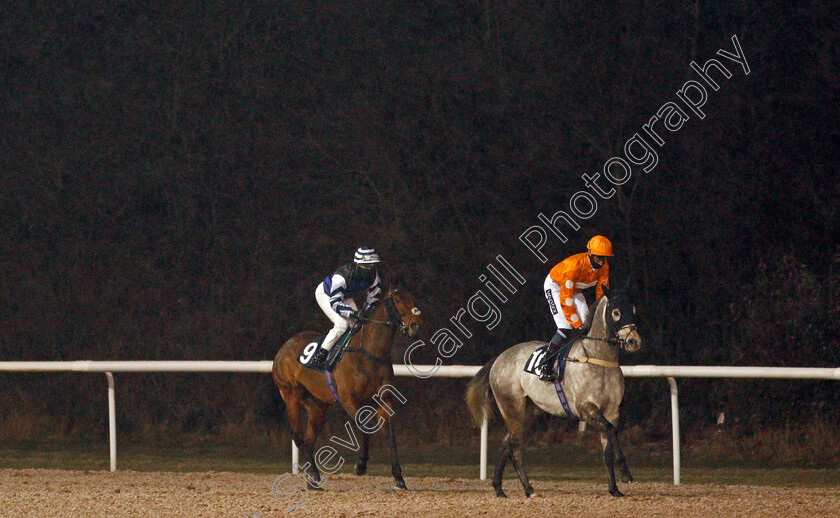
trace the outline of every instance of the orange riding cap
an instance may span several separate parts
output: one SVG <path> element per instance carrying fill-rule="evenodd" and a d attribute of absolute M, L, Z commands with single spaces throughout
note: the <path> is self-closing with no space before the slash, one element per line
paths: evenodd
<path fill-rule="evenodd" d="M 587 250 L 594 255 L 603 256 L 612 256 L 612 244 L 605 236 L 597 235 L 591 238 L 587 244 Z"/>
<path fill-rule="evenodd" d="M 553 267 L 549 274 L 552 280 L 560 286 L 560 299 L 563 313 L 574 328 L 582 325 L 581 318 L 577 313 L 572 298 L 577 292 L 596 285 L 596 300 L 603 295 L 602 285 L 609 288 L 609 266 L 606 262 L 602 267 L 596 270 L 591 267 L 587 252 L 570 256 Z"/>

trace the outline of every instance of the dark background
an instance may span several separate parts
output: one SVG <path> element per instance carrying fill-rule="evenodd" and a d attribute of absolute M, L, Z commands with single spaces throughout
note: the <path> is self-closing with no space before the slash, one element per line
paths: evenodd
<path fill-rule="evenodd" d="M 329 329 L 313 298 L 315 285 L 364 243 L 381 251 L 383 274 L 411 290 L 427 320 L 426 339 L 481 287 L 478 277 L 497 254 L 503 254 L 528 280 L 502 309 L 503 321 L 491 332 L 472 322 L 475 335 L 447 364 L 480 364 L 518 341 L 550 338 L 553 323 L 542 295 L 542 282 L 552 264 L 583 249 L 591 234 L 604 234 L 614 243 L 612 284 L 628 286 L 638 304 L 644 351 L 621 358 L 626 364 L 838 366 L 840 263 L 837 165 L 840 96 L 837 4 L 825 2 L 618 2 L 477 2 L 206 2 L 145 7 L 128 2 L 9 3 L 0 8 L 0 335 L 0 360 L 270 359 L 286 338 L 302 329 Z M 120 432 L 166 429 L 213 434 L 231 425 L 255 434 L 285 428 L 281 402 L 268 376 L 193 374 L 117 375 Z M 543 265 L 516 240 L 538 215 L 568 209 L 568 197 L 584 187 L 579 175 L 599 171 L 676 91 L 719 49 L 732 50 L 731 35 L 737 35 L 752 72 L 720 58 L 734 74 L 709 96 L 703 121 L 693 116 L 678 133 L 665 133 L 656 170 L 635 176 L 564 244 L 550 240 Z M 840 396 L 835 382 L 694 381 L 682 383 L 683 420 L 689 428 L 711 426 L 721 410 L 752 427 L 777 426 L 814 412 L 836 416 Z M 48 415 L 46 427 L 64 435 L 103 429 L 104 379 L 84 374 L 0 374 L 0 407 L 8 419 Z M 399 380 L 411 403 L 402 411 L 404 423 L 446 422 L 450 435 L 469 426 L 462 401 L 463 380 Z M 664 380 L 629 380 L 623 419 L 656 435 L 670 427 Z M 421 431 L 427 441 L 445 440 L 433 425 Z M 422 364 L 435 359 L 431 345 L 413 358 Z M 399 341 L 393 358 L 399 363 L 407 341 Z"/>

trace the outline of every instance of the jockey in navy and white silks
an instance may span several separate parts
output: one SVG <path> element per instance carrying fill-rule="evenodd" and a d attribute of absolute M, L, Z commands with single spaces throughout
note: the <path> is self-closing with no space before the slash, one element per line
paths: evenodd
<path fill-rule="evenodd" d="M 332 275 L 327 277 L 316 289 L 315 296 L 318 305 L 331 321 L 334 326 L 325 337 L 313 360 L 313 365 L 323 365 L 329 351 L 334 345 L 342 334 L 348 330 L 352 322 L 351 318 L 358 316 L 358 309 L 353 298 L 366 292 L 366 300 L 362 308 L 363 312 L 379 301 L 381 294 L 381 280 L 375 267 L 380 260 L 374 248 L 362 247 L 355 252 L 353 264 L 346 264 L 338 268 Z"/>

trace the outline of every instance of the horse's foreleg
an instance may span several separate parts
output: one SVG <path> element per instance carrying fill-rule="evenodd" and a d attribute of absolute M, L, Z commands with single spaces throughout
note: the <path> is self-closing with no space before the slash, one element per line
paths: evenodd
<path fill-rule="evenodd" d="M 511 455 L 510 448 L 509 435 L 508 433 L 503 441 L 500 455 L 500 459 L 495 471 L 492 484 L 496 492 L 497 497 L 505 498 L 507 496 L 502 489 L 502 484 L 503 474 L 508 457 Z"/>
<path fill-rule="evenodd" d="M 394 478 L 394 487 L 397 489 L 406 489 L 406 485 L 401 473 L 401 467 L 399 463 L 397 451 L 396 442 L 392 420 L 390 415 L 385 412 L 383 407 L 380 407 L 379 413 L 380 417 L 384 418 L 386 422 L 386 431 L 388 443 L 388 447 L 392 470 L 392 474 Z"/>
<path fill-rule="evenodd" d="M 603 415 L 602 411 L 593 403 L 589 402 L 583 404 L 579 410 L 581 418 L 600 432 L 602 446 L 603 448 L 603 459 L 609 482 L 609 492 L 612 496 L 619 497 L 624 496 L 617 487 L 615 475 L 615 427 Z"/>
<path fill-rule="evenodd" d="M 362 431 L 360 446 L 360 455 L 359 460 L 354 467 L 354 471 L 357 476 L 361 476 L 366 473 L 369 456 L 369 448 L 370 436 Z"/>
<path fill-rule="evenodd" d="M 613 496 L 620 497 L 624 496 L 617 487 L 614 467 L 615 459 L 613 443 L 609 437 L 609 433 L 602 432 L 600 436 L 603 449 L 603 460 L 609 481 L 609 493 Z"/>
<path fill-rule="evenodd" d="M 366 474 L 369 457 L 369 449 L 370 435 L 361 430 L 360 452 L 360 456 L 358 461 L 354 467 L 354 472 L 358 477 Z M 355 399 L 353 394 L 342 395 L 343 407 L 352 422 L 361 407 L 361 403 Z"/>
<path fill-rule="evenodd" d="M 629 483 L 633 482 L 633 477 L 626 463 L 626 459 L 620 446 L 617 430 L 613 427 L 613 439 L 615 450 L 616 458 L 620 471 L 620 480 L 625 483 Z"/>

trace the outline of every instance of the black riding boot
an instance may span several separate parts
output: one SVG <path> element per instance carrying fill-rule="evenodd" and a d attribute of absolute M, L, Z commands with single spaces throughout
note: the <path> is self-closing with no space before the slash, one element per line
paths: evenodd
<path fill-rule="evenodd" d="M 554 361 L 561 347 L 565 342 L 570 330 L 558 330 L 551 339 L 549 343 L 548 349 L 541 364 L 539 378 L 544 381 L 553 381 L 556 377 L 553 367 Z"/>
<path fill-rule="evenodd" d="M 324 369 L 325 367 L 325 363 L 329 353 L 329 351 L 320 347 L 319 347 L 315 353 L 315 355 L 310 365 L 315 368 Z"/>

